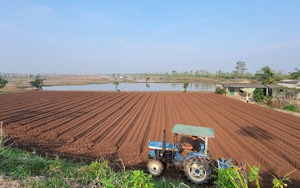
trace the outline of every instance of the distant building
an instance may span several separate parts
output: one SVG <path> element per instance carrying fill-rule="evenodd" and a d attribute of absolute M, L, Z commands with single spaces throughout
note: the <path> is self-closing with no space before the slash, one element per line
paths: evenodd
<path fill-rule="evenodd" d="M 283 80 L 278 82 L 278 85 L 281 86 L 280 89 L 281 95 L 285 95 L 292 94 L 296 99 L 300 100 L 300 80 Z"/>
<path fill-rule="evenodd" d="M 231 96 L 242 97 L 246 97 L 246 93 L 250 94 L 251 95 L 254 91 L 256 89 L 262 89 L 264 93 L 265 96 L 280 97 L 286 97 L 286 94 L 291 91 L 289 91 L 286 86 L 279 85 L 273 84 L 268 84 L 270 85 L 265 84 L 261 84 L 243 83 L 231 83 L 229 84 L 225 83 L 221 83 L 223 84 L 218 84 L 217 83 L 216 88 L 220 87 L 219 88 L 225 89 L 226 92 Z M 300 93 L 299 91 L 296 95 L 299 100 L 300 97 Z"/>
<path fill-rule="evenodd" d="M 258 84 L 244 83 L 234 83 L 226 84 L 228 83 L 224 83 L 222 84 L 218 84 L 217 83 L 216 88 L 221 87 L 219 88 L 225 89 L 226 92 L 231 96 L 239 96 L 244 97 L 246 96 L 246 92 L 251 93 L 253 93 L 254 90 L 258 88 L 261 89 L 263 89 L 265 92 L 265 96 L 267 92 L 267 87 L 267 86 L 262 84 Z"/>
<path fill-rule="evenodd" d="M 226 92 L 231 96 L 242 97 L 246 97 L 246 93 L 252 94 L 253 93 L 255 89 L 263 89 L 264 93 L 265 96 L 280 97 L 285 97 L 289 98 L 289 97 L 293 98 L 300 99 L 300 82 L 296 80 L 284 80 L 278 82 L 278 86 L 277 84 L 268 84 L 270 85 L 265 84 L 261 84 L 243 83 L 232 83 L 228 84 L 226 83 L 216 84 L 216 88 L 220 88 L 225 89 Z"/>
<path fill-rule="evenodd" d="M 281 80 L 283 81 L 280 81 L 279 80 L 278 85 L 283 86 L 289 88 L 293 88 L 300 89 L 300 80 Z"/>

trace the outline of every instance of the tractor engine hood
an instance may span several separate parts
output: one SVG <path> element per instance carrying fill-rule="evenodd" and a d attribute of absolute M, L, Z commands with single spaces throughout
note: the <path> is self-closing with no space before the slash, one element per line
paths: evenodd
<path fill-rule="evenodd" d="M 150 141 L 148 145 L 149 145 L 149 150 L 162 150 L 163 143 L 158 141 Z M 166 143 L 166 151 L 172 151 L 172 149 L 174 149 L 174 151 L 176 151 L 179 149 L 176 147 L 173 148 L 173 146 L 174 145 L 170 143 Z"/>

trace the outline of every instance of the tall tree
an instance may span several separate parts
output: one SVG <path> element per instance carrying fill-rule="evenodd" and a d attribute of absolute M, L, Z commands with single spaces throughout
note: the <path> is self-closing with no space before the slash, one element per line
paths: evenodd
<path fill-rule="evenodd" d="M 258 80 L 262 82 L 262 84 L 271 84 L 275 83 L 274 75 L 274 71 L 268 66 L 264 66 L 266 67 L 261 68 L 260 72 L 259 72 L 255 74 L 258 78 Z"/>
<path fill-rule="evenodd" d="M 240 61 L 239 60 L 236 64 L 234 73 L 238 75 L 243 75 L 247 69 L 246 66 L 246 62 Z"/>

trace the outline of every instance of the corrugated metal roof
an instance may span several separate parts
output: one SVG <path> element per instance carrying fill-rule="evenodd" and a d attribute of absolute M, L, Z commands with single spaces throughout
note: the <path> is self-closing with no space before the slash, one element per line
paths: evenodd
<path fill-rule="evenodd" d="M 258 84 L 244 83 L 238 83 L 236 84 L 221 84 L 225 87 L 230 88 L 266 88 L 266 86 L 262 84 Z"/>

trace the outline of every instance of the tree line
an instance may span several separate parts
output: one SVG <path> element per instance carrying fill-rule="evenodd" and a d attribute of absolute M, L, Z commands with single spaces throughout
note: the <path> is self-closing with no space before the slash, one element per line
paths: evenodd
<path fill-rule="evenodd" d="M 284 74 L 283 71 L 277 71 L 273 70 L 268 66 L 264 66 L 258 71 L 254 74 L 247 72 L 246 62 L 242 61 L 238 61 L 232 72 L 224 72 L 221 70 L 212 73 L 204 69 L 200 70 L 192 71 L 178 72 L 174 69 L 170 74 L 167 72 L 164 74 L 159 74 L 157 73 L 153 74 L 149 73 L 141 75 L 146 76 L 146 82 L 150 81 L 150 76 L 156 76 L 187 79 L 194 78 L 199 78 L 204 77 L 202 78 L 223 79 L 225 80 L 230 79 L 246 79 L 257 80 L 264 84 L 273 84 L 280 80 L 286 79 L 290 79 L 295 80 L 300 79 L 300 69 L 296 68 L 293 70 L 295 71 L 288 74 Z M 44 79 L 37 75 L 34 80 L 30 82 L 30 86 L 40 89 L 42 89 Z M 0 76 L 0 89 L 4 87 L 8 82 L 7 80 Z M 115 83 L 117 90 L 117 84 Z"/>
<path fill-rule="evenodd" d="M 210 72 L 209 71 L 204 69 L 200 70 L 192 71 L 179 72 L 175 70 L 171 71 L 171 73 L 167 72 L 163 74 L 159 73 L 151 74 L 143 74 L 147 76 L 145 77 L 154 76 L 168 77 L 179 78 L 202 78 L 223 79 L 225 80 L 230 79 L 245 79 L 256 80 L 260 81 L 264 84 L 273 84 L 280 80 L 289 79 L 295 80 L 300 79 L 300 69 L 295 68 L 293 72 L 286 74 L 282 71 L 278 71 L 272 70 L 269 66 L 265 66 L 263 67 L 255 73 L 251 73 L 247 72 L 246 62 L 242 61 L 238 61 L 232 72 L 224 72 L 221 70 L 215 71 L 214 73 Z"/>

